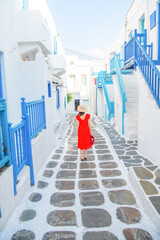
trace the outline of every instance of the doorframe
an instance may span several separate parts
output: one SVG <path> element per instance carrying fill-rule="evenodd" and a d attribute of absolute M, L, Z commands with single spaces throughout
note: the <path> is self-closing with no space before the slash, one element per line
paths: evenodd
<path fill-rule="evenodd" d="M 78 111 L 75 109 L 75 104 L 76 100 L 79 100 L 79 105 L 80 103 L 80 99 L 78 98 L 76 99 L 74 99 L 74 111 Z"/>

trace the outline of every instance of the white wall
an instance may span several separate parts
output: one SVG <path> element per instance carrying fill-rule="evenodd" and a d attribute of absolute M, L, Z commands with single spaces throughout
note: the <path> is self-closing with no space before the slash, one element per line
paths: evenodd
<path fill-rule="evenodd" d="M 147 157 L 151 159 L 154 163 L 159 165 L 160 163 L 160 157 L 159 159 L 160 153 L 160 110 L 156 104 L 155 100 L 153 99 L 149 89 L 145 82 L 145 81 L 140 72 L 139 73 L 139 127 L 138 132 L 139 130 L 138 147 L 139 151 Z"/>

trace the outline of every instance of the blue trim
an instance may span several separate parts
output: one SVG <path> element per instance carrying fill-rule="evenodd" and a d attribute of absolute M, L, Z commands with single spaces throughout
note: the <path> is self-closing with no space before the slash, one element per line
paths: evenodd
<path fill-rule="evenodd" d="M 3 91 L 2 78 L 2 55 L 0 52 L 0 98 L 3 98 Z"/>
<path fill-rule="evenodd" d="M 150 16 L 150 30 L 154 28 L 156 25 L 156 9 Z"/>
<path fill-rule="evenodd" d="M 59 89 L 56 85 L 56 107 L 57 109 L 60 108 L 60 96 Z"/>
<path fill-rule="evenodd" d="M 57 40 L 55 35 L 54 38 L 54 55 L 57 55 Z"/>
<path fill-rule="evenodd" d="M 51 83 L 52 82 L 48 81 L 48 96 L 50 99 L 51 95 Z"/>
<path fill-rule="evenodd" d="M 160 0 L 158 3 L 158 60 L 160 60 Z"/>
<path fill-rule="evenodd" d="M 23 0 L 23 10 L 28 10 L 29 8 L 29 0 Z"/>
<path fill-rule="evenodd" d="M 66 110 L 66 97 L 64 97 L 64 107 Z"/>

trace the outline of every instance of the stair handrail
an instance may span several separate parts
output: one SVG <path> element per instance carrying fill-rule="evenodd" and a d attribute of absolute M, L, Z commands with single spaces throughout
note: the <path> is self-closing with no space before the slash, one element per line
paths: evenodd
<path fill-rule="evenodd" d="M 160 108 L 160 87 L 160 73 L 153 61 L 150 57 L 145 50 L 145 48 L 140 44 L 139 40 L 136 37 L 134 38 L 135 42 L 135 53 L 134 55 L 135 61 L 139 68 L 150 90 L 159 108 Z M 139 61 L 138 54 L 141 50 L 141 56 L 140 54 L 141 59 Z M 137 43 L 137 47 L 136 45 Z"/>
<path fill-rule="evenodd" d="M 99 75 L 100 79 L 101 79 L 101 83 L 103 88 L 104 94 L 106 101 L 108 109 L 108 119 L 110 122 L 111 116 L 111 104 L 108 93 L 106 87 L 104 79 L 104 76 L 102 70 Z"/>

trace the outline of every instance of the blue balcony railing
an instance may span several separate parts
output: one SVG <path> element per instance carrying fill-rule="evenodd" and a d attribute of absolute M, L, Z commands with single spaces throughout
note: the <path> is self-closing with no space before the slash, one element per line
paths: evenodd
<path fill-rule="evenodd" d="M 132 60 L 134 57 L 134 37 L 127 43 L 126 41 L 124 44 L 124 60 L 125 64 Z"/>
<path fill-rule="evenodd" d="M 13 167 L 13 172 L 14 192 L 15 196 L 17 193 L 17 189 L 16 185 L 17 183 L 17 179 L 18 175 L 24 166 L 27 165 L 30 167 L 30 172 L 31 184 L 34 185 L 34 176 L 33 167 L 32 156 L 31 141 L 29 133 L 29 125 L 28 116 L 24 117 L 22 117 L 22 121 L 18 124 L 16 126 L 12 126 L 12 123 L 9 123 L 9 132 L 10 140 L 11 152 L 11 156 Z"/>
<path fill-rule="evenodd" d="M 30 138 L 33 139 L 41 130 L 46 128 L 46 124 L 45 109 L 45 99 L 43 95 L 42 98 L 42 99 L 37 101 L 29 102 L 25 102 L 25 98 L 22 98 L 21 106 L 22 112 L 22 116 L 24 116 L 28 115 L 29 119 L 29 128 Z"/>
<path fill-rule="evenodd" d="M 11 165 L 11 157 L 10 152 L 9 137 L 8 126 L 7 115 L 6 100 L 2 98 L 0 98 L 0 168 L 4 166 L 4 165 L 9 166 Z"/>

